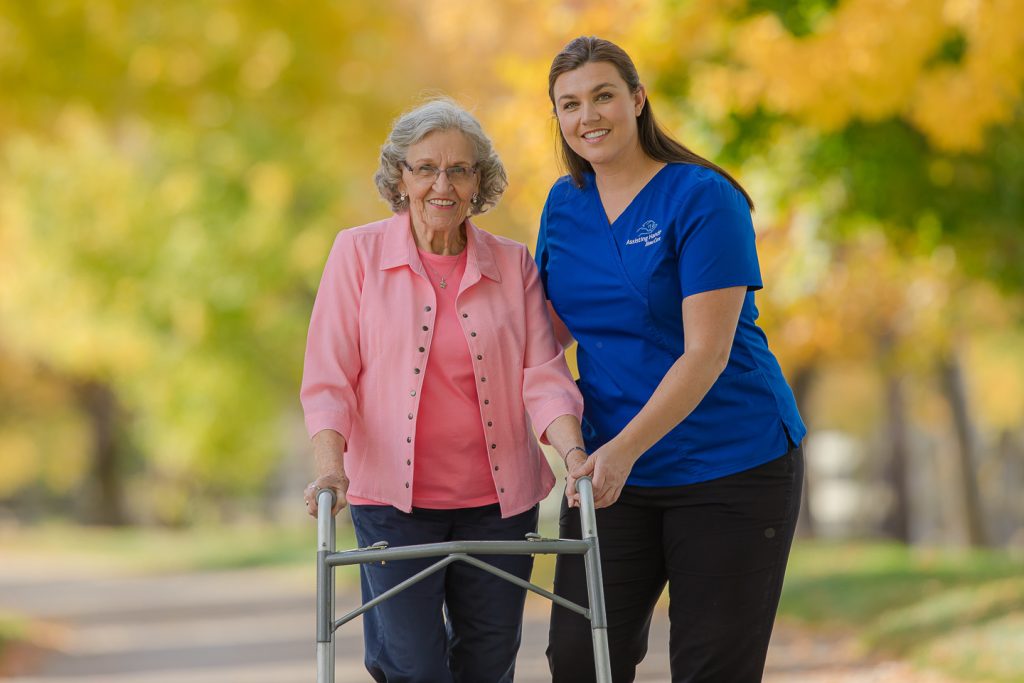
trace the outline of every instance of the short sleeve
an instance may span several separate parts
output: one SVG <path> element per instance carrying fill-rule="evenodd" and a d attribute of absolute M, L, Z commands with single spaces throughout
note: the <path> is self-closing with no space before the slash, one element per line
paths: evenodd
<path fill-rule="evenodd" d="M 755 235 L 749 207 L 744 196 L 723 177 L 716 174 L 694 186 L 682 210 L 675 234 L 679 281 L 683 297 L 712 290 L 745 285 L 750 290 L 761 289 L 762 283 L 755 243 Z"/>

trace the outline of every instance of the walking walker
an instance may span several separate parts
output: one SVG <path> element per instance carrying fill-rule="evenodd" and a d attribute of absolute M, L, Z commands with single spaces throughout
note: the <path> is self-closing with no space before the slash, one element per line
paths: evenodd
<path fill-rule="evenodd" d="M 454 562 L 461 561 L 484 570 L 544 597 L 587 618 L 591 623 L 597 683 L 611 683 L 606 617 L 592 485 L 590 477 L 582 477 L 575 482 L 579 497 L 583 539 L 545 539 L 536 534 L 528 534 L 525 541 L 456 541 L 389 548 L 385 539 L 369 547 L 335 553 L 335 520 L 331 512 L 335 499 L 333 491 L 325 489 L 317 493 L 318 515 L 317 588 L 317 683 L 334 683 L 335 644 L 334 633 L 336 629 L 380 603 Z M 538 554 L 571 554 L 584 555 L 590 609 L 563 598 L 474 557 L 478 555 L 533 555 Z M 333 567 L 370 563 L 444 556 L 439 561 L 338 619 L 334 620 L 335 586 Z"/>

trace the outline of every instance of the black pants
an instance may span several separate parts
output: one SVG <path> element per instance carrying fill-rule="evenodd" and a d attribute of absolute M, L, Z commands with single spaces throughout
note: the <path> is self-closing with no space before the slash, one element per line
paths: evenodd
<path fill-rule="evenodd" d="M 511 683 L 520 642 L 525 590 L 485 571 L 462 562 L 456 562 L 364 613 L 365 664 L 374 681 L 387 683 Z M 444 510 L 414 508 L 410 514 L 386 505 L 350 505 L 357 540 L 362 547 L 386 539 L 391 547 L 460 540 L 520 540 L 537 528 L 538 507 L 503 520 L 497 504 L 482 507 Z M 362 598 L 366 602 L 441 559 L 437 557 L 360 565 Z M 478 558 L 526 580 L 530 577 L 533 561 L 532 556 L 486 556 Z"/>
<path fill-rule="evenodd" d="M 670 650 L 672 682 L 744 683 L 761 680 L 800 503 L 803 475 L 803 450 L 796 446 L 783 456 L 755 468 L 715 480 L 677 487 L 653 488 L 627 486 L 614 506 L 596 511 L 609 629 L 610 656 L 614 683 L 633 682 L 635 670 L 646 654 L 649 629 L 654 607 L 667 581 L 669 586 Z M 554 683 L 594 681 L 593 654 L 589 622 L 572 611 L 553 606 L 547 654 Z M 588 604 L 582 557 L 561 555 L 556 563 L 555 592 L 581 604 Z M 564 500 L 559 524 L 562 537 L 580 538 L 579 510 L 566 508 Z"/>

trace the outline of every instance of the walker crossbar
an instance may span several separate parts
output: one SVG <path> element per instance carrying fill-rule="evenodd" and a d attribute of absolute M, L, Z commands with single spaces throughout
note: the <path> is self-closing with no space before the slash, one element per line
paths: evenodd
<path fill-rule="evenodd" d="M 455 541 L 387 548 L 371 548 L 346 551 L 332 554 L 326 559 L 328 566 L 339 566 L 397 560 L 416 559 L 459 553 L 470 553 L 475 555 L 556 554 L 585 554 L 591 545 L 585 540 L 567 540 L 553 539 L 534 541 Z"/>
<path fill-rule="evenodd" d="M 339 553 L 335 552 L 335 520 L 331 513 L 335 500 L 333 490 L 318 490 L 317 614 L 317 683 L 334 683 L 334 630 L 377 605 L 456 561 L 465 562 L 542 596 L 587 618 L 591 623 L 597 683 L 611 683 L 607 635 L 607 626 L 593 500 L 592 484 L 588 476 L 577 480 L 583 536 L 582 540 L 562 539 L 541 539 L 518 541 L 458 541 L 388 548 L 386 543 L 381 542 L 369 547 Z M 475 557 L 479 555 L 532 555 L 537 554 L 575 554 L 584 556 L 590 610 L 511 574 Z M 334 567 L 441 556 L 442 559 L 334 621 Z"/>

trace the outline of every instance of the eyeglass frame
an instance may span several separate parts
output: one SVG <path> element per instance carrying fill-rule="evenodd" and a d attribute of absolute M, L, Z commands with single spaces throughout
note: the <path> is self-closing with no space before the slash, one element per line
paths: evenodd
<path fill-rule="evenodd" d="M 430 164 L 423 164 L 419 167 L 433 167 L 436 171 L 430 180 L 431 184 L 435 182 L 443 171 L 449 184 L 454 185 L 462 181 L 456 181 L 449 175 L 449 171 L 456 168 L 465 169 L 469 172 L 465 177 L 467 181 L 479 173 L 479 164 L 475 164 L 468 166 L 458 164 L 444 168 Z M 400 159 L 399 163 L 403 165 L 416 179 L 426 181 L 428 177 L 417 175 L 413 166 L 406 159 Z"/>

